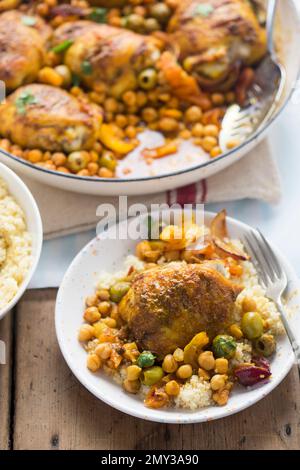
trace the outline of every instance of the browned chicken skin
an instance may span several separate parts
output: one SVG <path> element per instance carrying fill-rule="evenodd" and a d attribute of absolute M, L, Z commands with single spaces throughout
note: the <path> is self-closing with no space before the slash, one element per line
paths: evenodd
<path fill-rule="evenodd" d="M 29 83 L 35 80 L 41 67 L 43 66 L 45 55 L 45 42 L 49 39 L 51 32 L 51 28 L 45 24 L 41 18 L 33 17 L 36 23 L 32 26 L 25 25 L 27 16 L 17 11 L 8 11 L 0 15 L 0 80 L 4 81 L 8 90 L 12 90 L 24 84 Z"/>
<path fill-rule="evenodd" d="M 18 7 L 19 3 L 20 5 L 20 0 L 0 0 L 0 13 L 4 11 L 10 10 Z"/>
<path fill-rule="evenodd" d="M 119 28 L 115 28 L 104 24 L 96 24 L 92 22 L 84 21 L 80 21 L 70 24 L 65 24 L 57 30 L 54 36 L 54 41 L 69 39 L 75 40 L 65 53 L 65 63 L 73 73 L 80 77 L 84 84 L 91 88 L 96 88 L 99 83 L 105 82 L 108 86 L 111 94 L 117 97 L 121 96 L 125 91 L 133 89 L 137 86 L 137 74 L 145 68 L 155 66 L 160 54 L 161 41 L 150 36 L 143 36 L 127 30 Z"/>
<path fill-rule="evenodd" d="M 102 121 L 102 111 L 95 105 L 83 103 L 65 91 L 56 87 L 39 84 L 32 84 L 20 88 L 10 95 L 4 103 L 0 105 L 0 134 L 8 138 L 13 142 L 23 147 L 32 148 L 39 148 L 44 150 L 72 152 L 78 150 L 91 149 L 96 140 Z"/>
<path fill-rule="evenodd" d="M 266 31 L 260 25 L 249 2 L 244 0 L 196 0 L 181 0 L 168 26 L 168 31 L 171 35 L 169 39 L 172 44 L 176 44 L 179 49 L 180 59 L 183 63 L 186 70 L 198 78 L 200 85 L 211 89 L 223 87 L 224 89 L 232 86 L 238 75 L 239 68 L 243 64 L 250 65 L 254 64 L 262 58 L 266 52 Z"/>
<path fill-rule="evenodd" d="M 206 331 L 211 339 L 227 327 L 233 322 L 234 301 L 241 290 L 208 264 L 192 264 L 172 263 L 166 266 L 150 269 L 137 276 L 128 292 L 119 305 L 119 311 L 122 317 L 127 323 L 132 336 L 138 342 L 139 346 L 156 354 L 161 359 L 167 354 L 172 352 L 178 347 L 182 348 L 190 341 L 193 336 L 201 331 Z"/>

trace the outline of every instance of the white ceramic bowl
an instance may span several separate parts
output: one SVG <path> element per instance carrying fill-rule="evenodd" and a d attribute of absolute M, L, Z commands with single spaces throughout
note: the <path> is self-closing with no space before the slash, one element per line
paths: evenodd
<path fill-rule="evenodd" d="M 25 213 L 27 229 L 32 238 L 32 262 L 31 267 L 19 288 L 17 293 L 13 299 L 2 309 L 0 309 L 0 319 L 4 317 L 14 306 L 19 300 L 25 291 L 36 269 L 40 256 L 43 238 L 43 234 L 42 223 L 38 207 L 31 193 L 27 187 L 17 175 L 11 170 L 1 163 L 0 164 L 0 178 L 4 180 L 7 184 L 10 195 L 14 197 Z"/>
<path fill-rule="evenodd" d="M 253 135 L 242 145 L 214 159 L 193 158 L 191 163 L 187 163 L 179 168 L 172 156 L 168 157 L 164 162 L 160 161 L 156 163 L 158 167 L 158 174 L 154 176 L 129 176 L 116 179 L 83 177 L 55 172 L 33 165 L 6 152 L 0 150 L 0 160 L 14 169 L 43 183 L 63 189 L 80 193 L 99 195 L 131 195 L 155 193 L 187 185 L 208 177 L 222 170 L 242 158 L 262 140 L 266 135 L 274 121 L 290 99 L 293 88 L 297 80 L 300 67 L 300 55 L 298 50 L 300 41 L 300 25 L 298 13 L 294 0 L 279 0 L 280 29 L 282 38 L 281 45 L 281 59 L 286 68 L 287 80 L 281 103 L 263 129 Z M 191 156 L 188 149 L 181 151 L 188 160 Z M 169 170 L 162 171 L 161 165 L 167 165 L 168 160 Z"/>
<path fill-rule="evenodd" d="M 81 325 L 85 302 L 85 298 L 93 293 L 100 271 L 114 272 L 122 269 L 124 259 L 130 253 L 135 253 L 136 240 L 112 240 L 99 236 L 90 242 L 75 258 L 64 277 L 57 296 L 55 320 L 57 338 L 64 357 L 71 370 L 81 383 L 92 393 L 101 400 L 115 408 L 133 416 L 148 420 L 167 423 L 190 423 L 201 422 L 224 417 L 245 409 L 270 393 L 283 379 L 289 371 L 295 359 L 286 336 L 279 340 L 277 353 L 271 365 L 273 375 L 271 380 L 265 384 L 248 389 L 237 387 L 233 392 L 227 405 L 223 407 L 214 406 L 194 411 L 188 411 L 180 409 L 148 409 L 138 397 L 128 394 L 117 384 L 103 373 L 92 373 L 86 367 L 86 352 L 77 339 L 78 331 Z M 237 238 L 241 237 L 249 230 L 249 226 L 230 218 L 227 218 L 230 235 Z M 290 302 L 290 306 L 295 306 L 291 320 L 294 331 L 300 331 L 300 320 L 299 313 L 300 297 L 299 293 L 295 293 Z M 286 259 L 278 253 L 283 266 L 287 273 L 290 281 L 290 289 L 295 292 L 298 285 L 298 280 L 294 271 Z M 215 214 L 205 213 L 205 219 L 208 224 Z"/>

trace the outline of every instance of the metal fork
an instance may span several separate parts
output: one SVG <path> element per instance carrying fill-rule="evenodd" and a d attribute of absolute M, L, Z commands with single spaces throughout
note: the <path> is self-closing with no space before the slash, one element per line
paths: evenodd
<path fill-rule="evenodd" d="M 280 101 L 284 88 L 286 80 L 286 73 L 284 68 L 278 61 L 274 45 L 274 26 L 278 0 L 268 0 L 266 27 L 267 33 L 267 53 L 265 57 L 255 70 L 255 78 L 254 82 L 247 93 L 247 99 L 243 106 L 236 104 L 229 107 L 226 112 L 222 122 L 222 127 L 219 138 L 220 147 L 224 153 L 228 150 L 227 144 L 231 141 L 236 141 L 241 144 L 256 132 L 259 132 L 274 113 Z"/>
<path fill-rule="evenodd" d="M 256 268 L 261 285 L 266 291 L 266 296 L 274 302 L 279 312 L 288 337 L 296 358 L 299 376 L 300 376 L 300 346 L 290 326 L 282 301 L 283 295 L 288 283 L 287 276 L 272 248 L 262 233 L 258 229 L 257 231 L 251 230 L 248 235 L 244 235 L 244 243 L 247 250 L 251 256 L 251 260 Z"/>

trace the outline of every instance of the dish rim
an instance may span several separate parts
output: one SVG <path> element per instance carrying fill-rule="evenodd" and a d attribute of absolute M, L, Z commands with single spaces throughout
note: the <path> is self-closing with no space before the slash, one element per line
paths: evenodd
<path fill-rule="evenodd" d="M 0 320 L 13 308 L 20 299 L 26 290 L 36 270 L 41 255 L 43 240 L 43 227 L 40 212 L 37 204 L 31 192 L 27 186 L 16 173 L 4 164 L 0 162 L 0 176 L 7 184 L 6 175 L 9 174 L 16 185 L 22 188 L 27 197 L 29 209 L 35 222 L 37 227 L 36 238 L 36 246 L 35 253 L 31 252 L 31 256 L 33 257 L 31 266 L 27 273 L 25 278 L 19 287 L 16 294 L 7 305 L 0 309 Z M 9 191 L 9 195 L 16 199 L 18 204 L 22 209 L 25 215 L 26 224 L 28 230 L 28 218 L 26 215 L 25 205 L 17 199 L 12 191 Z"/>
<path fill-rule="evenodd" d="M 188 168 L 153 176 L 147 176 L 131 178 L 106 178 L 87 176 L 79 176 L 56 171 L 40 167 L 18 157 L 0 148 L 0 153 L 20 164 L 40 172 L 51 175 L 78 181 L 90 182 L 98 184 L 102 183 L 109 184 L 109 183 L 126 184 L 132 182 L 155 181 L 165 178 L 169 178 L 190 173 L 194 171 L 200 170 L 231 156 L 235 153 L 237 153 L 245 147 L 252 143 L 262 135 L 273 123 L 281 114 L 288 104 L 289 103 L 294 92 L 294 85 L 291 89 L 279 107 L 261 129 L 256 132 L 240 145 L 214 158 L 195 166 Z M 294 0 L 290 0 L 290 5 L 293 9 L 294 14 L 299 27 L 300 27 L 300 14 L 297 8 Z M 300 63 L 299 65 L 295 82 L 300 81 Z"/>
<path fill-rule="evenodd" d="M 194 416 L 202 409 L 193 410 L 185 410 L 181 411 L 182 417 L 179 418 L 171 413 L 166 417 L 160 414 L 160 410 L 155 410 L 158 415 L 148 415 L 146 406 L 144 414 L 136 410 L 133 406 L 129 408 L 126 404 L 124 405 L 109 397 L 99 394 L 99 389 L 96 389 L 90 381 L 86 379 L 85 372 L 78 369 L 72 360 L 72 354 L 69 354 L 67 346 L 68 341 L 65 340 L 60 330 L 59 317 L 61 314 L 59 311 L 60 299 L 62 295 L 63 285 L 65 280 L 70 274 L 73 268 L 81 258 L 82 254 L 87 251 L 97 238 L 101 238 L 101 234 L 95 237 L 82 248 L 72 261 L 65 274 L 57 294 L 55 309 L 55 329 L 59 347 L 64 359 L 71 371 L 82 385 L 99 400 L 105 403 L 115 409 L 131 416 L 149 421 L 172 424 L 188 424 L 206 422 L 223 418 L 235 414 L 248 408 L 267 396 L 270 393 L 280 384 L 290 371 L 294 363 L 294 356 L 291 349 L 287 359 L 286 364 L 276 376 L 268 383 L 269 387 L 268 392 L 262 392 L 257 397 L 253 397 L 245 401 L 238 407 L 227 408 L 227 405 L 219 408 L 218 416 L 209 417 L 209 410 L 211 406 L 203 409 L 208 411 L 203 416 L 199 417 Z M 300 283 L 293 267 L 283 254 L 279 250 L 275 248 L 284 264 L 293 274 L 292 280 L 298 284 Z M 242 231 L 249 231 L 251 226 L 232 217 L 227 216 L 226 218 L 229 223 L 235 225 Z M 213 218 L 217 213 L 208 211 L 204 211 L 204 220 L 206 217 Z M 180 413 L 180 407 L 176 410 Z M 116 387 L 120 386 L 116 383 Z M 163 408 L 162 411 L 167 412 Z"/>

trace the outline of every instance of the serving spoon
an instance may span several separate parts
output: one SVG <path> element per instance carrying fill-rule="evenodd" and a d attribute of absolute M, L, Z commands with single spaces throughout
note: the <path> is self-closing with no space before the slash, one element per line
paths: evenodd
<path fill-rule="evenodd" d="M 241 144 L 252 134 L 259 131 L 268 120 L 276 108 L 281 98 L 284 89 L 286 78 L 286 73 L 284 67 L 278 62 L 274 42 L 274 28 L 276 12 L 278 4 L 278 0 L 268 0 L 266 20 L 267 42 L 267 54 L 256 69 L 253 83 L 247 93 L 247 97 L 243 106 L 236 104 L 229 107 L 225 113 L 219 138 L 219 144 L 222 152 L 226 152 L 233 142 L 237 145 Z"/>

